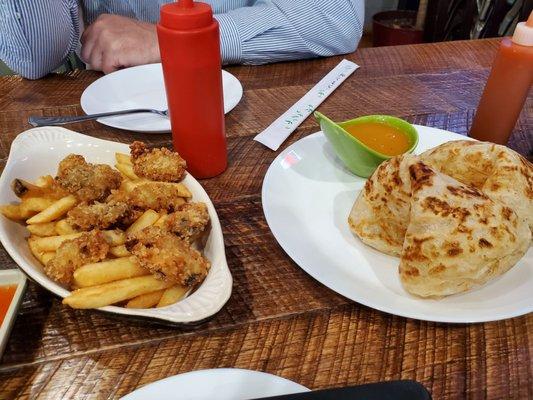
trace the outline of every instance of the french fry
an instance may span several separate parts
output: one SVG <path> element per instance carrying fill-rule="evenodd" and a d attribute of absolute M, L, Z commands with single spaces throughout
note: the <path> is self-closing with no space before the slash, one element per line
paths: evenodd
<path fill-rule="evenodd" d="M 123 245 L 126 241 L 126 233 L 118 229 L 114 229 L 116 230 L 110 230 L 102 231 L 106 240 L 110 246 L 114 247 L 115 246 Z"/>
<path fill-rule="evenodd" d="M 110 251 L 108 252 L 112 255 L 118 258 L 123 257 L 127 257 L 131 255 L 131 254 L 124 245 L 119 245 L 117 246 L 111 247 Z"/>
<path fill-rule="evenodd" d="M 36 198 L 42 198 L 54 200 L 57 200 L 69 194 L 62 189 L 61 189 L 50 175 L 48 175 L 37 179 L 36 183 L 32 183 L 19 178 L 12 180 L 11 187 L 14 193 L 21 199 Z"/>
<path fill-rule="evenodd" d="M 162 228 L 165 223 L 166 219 L 167 221 L 168 216 L 165 211 L 165 213 L 164 214 L 160 216 L 160 217 L 154 224 L 154 226 Z"/>
<path fill-rule="evenodd" d="M 36 239 L 35 237 L 31 237 L 29 238 L 28 239 L 28 243 L 30 250 L 36 259 L 37 258 L 40 262 L 41 264 L 46 265 L 50 259 L 54 257 L 55 256 L 55 252 L 42 252 L 36 245 Z"/>
<path fill-rule="evenodd" d="M 57 234 L 62 235 L 77 233 L 78 231 L 71 226 L 67 221 L 66 219 L 61 219 L 55 223 L 55 228 L 57 232 Z"/>
<path fill-rule="evenodd" d="M 58 200 L 48 207 L 39 213 L 34 216 L 30 218 L 25 222 L 28 224 L 34 224 L 39 223 L 50 222 L 55 220 L 61 217 L 65 214 L 72 208 L 76 205 L 77 199 L 73 195 L 69 195 Z"/>
<path fill-rule="evenodd" d="M 169 185 L 173 185 L 178 188 L 178 193 L 180 197 L 187 198 L 192 198 L 192 194 L 188 188 L 182 183 L 177 183 L 165 182 L 165 184 Z"/>
<path fill-rule="evenodd" d="M 159 215 L 156 211 L 152 210 L 146 210 L 126 231 L 126 235 L 132 234 L 138 232 L 147 227 L 152 225 L 159 219 Z"/>
<path fill-rule="evenodd" d="M 41 254 L 40 260 L 43 265 L 45 265 L 54 257 L 56 253 L 54 252 L 46 252 Z"/>
<path fill-rule="evenodd" d="M 45 252 L 56 251 L 64 241 L 70 240 L 79 237 L 83 233 L 78 233 L 65 235 L 61 235 L 45 237 L 39 237 L 34 238 L 34 245 L 39 253 Z"/>
<path fill-rule="evenodd" d="M 148 293 L 168 288 L 172 284 L 157 279 L 151 275 L 136 277 L 112 282 L 101 285 L 77 289 L 68 296 L 63 299 L 63 304 L 68 305 L 73 308 L 79 309 L 96 308 L 102 307 L 124 301 Z"/>
<path fill-rule="evenodd" d="M 51 206 L 55 201 L 55 200 L 47 198 L 41 197 L 28 197 L 23 199 L 20 205 L 20 208 L 29 212 L 40 212 Z"/>
<path fill-rule="evenodd" d="M 128 180 L 122 182 L 121 189 L 122 190 L 126 192 L 130 192 L 138 185 L 147 181 L 144 180 L 134 181 L 128 179 Z"/>
<path fill-rule="evenodd" d="M 124 306 L 127 308 L 150 308 L 156 306 L 160 300 L 165 290 L 159 290 L 154 292 L 149 293 L 138 296 L 128 301 L 128 303 Z"/>
<path fill-rule="evenodd" d="M 190 288 L 183 286 L 179 285 L 175 285 L 166 289 L 163 294 L 157 305 L 158 308 L 167 306 L 175 303 L 181 299 L 185 296 L 189 289 Z"/>
<path fill-rule="evenodd" d="M 48 187 L 52 186 L 54 182 L 54 178 L 50 175 L 47 175 L 37 178 L 34 184 L 37 186 L 42 187 Z"/>
<path fill-rule="evenodd" d="M 56 251 L 63 242 L 67 240 L 71 240 L 77 238 L 81 236 L 83 232 L 78 232 L 76 233 L 44 237 L 38 237 L 34 238 L 35 244 L 39 252 L 45 252 Z M 101 231 L 103 234 L 106 241 L 112 246 L 116 246 L 124 244 L 126 237 L 125 233 L 117 229 L 118 230 L 113 230 Z"/>
<path fill-rule="evenodd" d="M 84 265 L 74 271 L 74 283 L 81 288 L 84 287 L 95 286 L 111 282 L 150 274 L 150 272 L 142 267 L 140 265 L 135 256 L 131 256 Z"/>
<path fill-rule="evenodd" d="M 30 236 L 28 239 L 28 245 L 32 254 L 33 254 L 35 258 L 37 258 L 40 262 L 41 256 L 41 250 L 36 246 L 36 242 L 35 244 L 37 238 Z"/>
<path fill-rule="evenodd" d="M 0 205 L 0 213 L 6 217 L 12 220 L 17 221 L 24 220 L 32 216 L 34 213 L 30 211 L 21 209 L 19 204 L 16 205 L 12 204 L 5 205 Z"/>
<path fill-rule="evenodd" d="M 37 185 L 29 182 L 19 178 L 13 180 L 11 184 L 11 188 L 15 195 L 20 198 L 27 197 L 40 197 L 44 195 L 46 191 L 43 187 Z"/>
<path fill-rule="evenodd" d="M 56 231 L 55 225 L 54 221 L 49 223 L 45 223 L 39 224 L 28 225 L 27 228 L 32 235 L 40 236 L 44 237 L 49 236 L 53 236 L 57 234 Z"/>
<path fill-rule="evenodd" d="M 117 163 L 116 165 L 115 163 L 115 168 L 128 178 L 135 181 L 141 179 L 141 178 L 136 175 L 131 164 Z"/>
<path fill-rule="evenodd" d="M 132 164 L 130 155 L 129 154 L 121 153 L 115 153 L 115 156 L 117 163 L 122 164 L 127 164 L 131 165 Z"/>

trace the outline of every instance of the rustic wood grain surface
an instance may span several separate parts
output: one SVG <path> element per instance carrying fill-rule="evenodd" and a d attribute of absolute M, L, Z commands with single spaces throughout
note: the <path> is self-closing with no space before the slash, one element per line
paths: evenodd
<path fill-rule="evenodd" d="M 224 230 L 227 258 L 234 280 L 233 295 L 221 312 L 202 326 L 187 330 L 125 319 L 93 311 L 76 311 L 62 306 L 59 300 L 38 286 L 30 283 L 0 366 L 0 399 L 116 398 L 150 382 L 179 373 L 205 368 L 236 367 L 271 372 L 315 389 L 393 379 L 415 379 L 423 383 L 437 399 L 533 399 L 533 315 L 493 323 L 456 325 L 422 322 L 385 314 L 346 300 L 309 277 L 282 250 L 270 232 L 262 212 L 260 191 L 264 174 L 276 154 L 251 139 L 291 105 L 340 60 L 340 57 L 255 67 L 241 66 L 228 68 L 244 85 L 244 99 L 226 118 L 230 162 L 228 170 L 219 177 L 202 182 L 216 206 Z M 363 114 L 385 113 L 404 117 L 410 121 L 466 134 L 470 125 L 497 46 L 496 40 L 488 40 L 363 49 L 345 57 L 362 66 L 319 109 L 339 121 Z M 34 82 L 17 77 L 0 77 L 0 167 L 4 167 L 13 137 L 29 127 L 27 120 L 30 115 L 83 115 L 78 101 L 83 90 L 101 74 L 82 70 L 63 76 L 50 76 Z M 170 146 L 169 135 L 140 135 L 109 128 L 95 122 L 73 125 L 69 128 L 94 136 L 127 143 L 137 138 L 157 146 Z M 509 145 L 529 158 L 533 157 L 533 98 L 530 94 Z M 283 147 L 319 129 L 311 117 L 296 131 Z M 0 254 L 1 268 L 17 267 L 2 247 Z"/>

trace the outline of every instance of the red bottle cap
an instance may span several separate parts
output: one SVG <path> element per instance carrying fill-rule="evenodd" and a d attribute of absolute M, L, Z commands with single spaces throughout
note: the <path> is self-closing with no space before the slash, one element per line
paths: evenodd
<path fill-rule="evenodd" d="M 181 30 L 197 29 L 205 27 L 211 24 L 213 20 L 213 15 L 211 7 L 208 4 L 191 0 L 179 0 L 178 2 L 170 3 L 163 5 L 160 10 L 160 24 L 165 27 L 170 29 Z"/>

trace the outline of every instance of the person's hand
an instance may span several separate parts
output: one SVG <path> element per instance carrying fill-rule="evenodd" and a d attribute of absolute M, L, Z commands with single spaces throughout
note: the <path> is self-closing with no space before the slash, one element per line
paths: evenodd
<path fill-rule="evenodd" d="M 156 28 L 154 24 L 147 23 L 121 16 L 106 14 L 101 14 L 83 33 L 81 40 L 82 45 L 81 54 L 82 60 L 90 65 L 93 69 L 102 71 L 107 74 L 121 68 L 151 63 L 160 62 L 160 56 Z"/>

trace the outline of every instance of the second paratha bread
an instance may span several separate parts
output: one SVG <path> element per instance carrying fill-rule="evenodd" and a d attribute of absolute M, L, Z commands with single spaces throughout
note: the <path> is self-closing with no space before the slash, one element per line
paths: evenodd
<path fill-rule="evenodd" d="M 531 238 L 531 232 L 525 221 L 518 217 L 510 207 L 492 199 L 474 187 L 465 185 L 450 177 L 436 171 L 420 161 L 409 166 L 409 173 L 412 192 L 409 216 L 399 269 L 401 281 L 406 290 L 412 294 L 423 297 L 440 297 L 462 292 L 483 284 L 509 270 L 527 252 Z"/>
<path fill-rule="evenodd" d="M 491 198 L 501 202 L 514 210 L 521 219 L 526 220 L 533 233 L 533 165 L 516 152 L 504 146 L 491 143 L 466 140 L 458 140 L 445 143 L 421 154 L 422 161 L 441 172 L 450 176 L 465 184 L 474 186 Z"/>
<path fill-rule="evenodd" d="M 418 157 L 410 154 L 394 157 L 382 163 L 368 180 L 355 202 L 350 213 L 348 220 L 351 231 L 356 235 L 366 244 L 382 252 L 392 255 L 400 256 L 409 219 L 409 207 L 411 195 L 411 186 L 408 167 L 418 161 Z"/>

